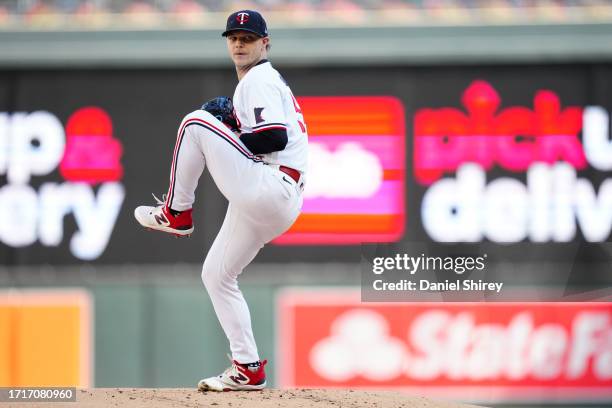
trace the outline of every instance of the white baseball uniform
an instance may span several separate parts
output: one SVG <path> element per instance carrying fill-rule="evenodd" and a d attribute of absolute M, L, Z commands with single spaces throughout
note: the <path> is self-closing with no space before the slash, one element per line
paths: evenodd
<path fill-rule="evenodd" d="M 224 222 L 205 259 L 202 272 L 202 280 L 211 298 L 216 314 L 229 341 L 233 359 L 241 363 L 260 361 L 252 330 L 250 314 L 247 304 L 238 286 L 237 278 L 264 245 L 287 230 L 296 220 L 303 203 L 301 194 L 307 162 L 307 135 L 301 111 L 287 84 L 269 62 L 263 62 L 249 70 L 239 82 L 234 95 L 234 108 L 243 133 L 252 133 L 273 128 L 283 128 L 287 130 L 288 141 L 284 150 L 255 157 L 234 133 L 208 112 L 201 110 L 194 111 L 184 118 L 179 128 L 171 172 L 171 181 L 166 203 L 172 210 L 183 211 L 192 207 L 199 178 L 206 166 L 220 191 L 230 201 Z M 298 182 L 279 170 L 280 165 L 298 170 L 302 176 Z"/>

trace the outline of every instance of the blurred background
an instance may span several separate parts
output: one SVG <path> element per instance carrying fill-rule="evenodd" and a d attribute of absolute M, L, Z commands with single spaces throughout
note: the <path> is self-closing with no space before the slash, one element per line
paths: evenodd
<path fill-rule="evenodd" d="M 270 59 L 290 85 L 305 116 L 310 138 L 310 165 L 303 213 L 291 230 L 264 249 L 239 280 L 251 311 L 261 357 L 270 359 L 271 384 L 276 387 L 340 387 L 399 390 L 421 395 L 509 407 L 563 406 L 602 407 L 612 403 L 612 245 L 612 146 L 609 113 L 612 109 L 612 1 L 478 1 L 474 0 L 390 1 L 0 0 L 0 386 L 73 385 L 84 387 L 189 387 L 227 367 L 228 346 L 200 279 L 201 264 L 221 224 L 227 204 L 207 173 L 201 179 L 194 208 L 195 232 L 188 240 L 142 230 L 133 218 L 132 210 L 166 191 L 176 130 L 183 116 L 217 95 L 232 95 L 238 81 L 221 36 L 228 13 L 245 7 L 262 11 L 268 22 L 272 44 Z M 363 303 L 359 300 L 362 268 L 381 247 L 393 244 L 415 256 L 488 255 L 484 280 L 505 282 L 515 296 L 490 297 L 478 292 L 476 302 L 456 302 L 441 292 L 435 302 Z"/>

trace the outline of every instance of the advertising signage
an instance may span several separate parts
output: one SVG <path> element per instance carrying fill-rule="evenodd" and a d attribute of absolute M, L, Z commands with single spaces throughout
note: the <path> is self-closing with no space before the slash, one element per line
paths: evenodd
<path fill-rule="evenodd" d="M 296 289 L 282 291 L 278 298 L 278 379 L 280 387 L 388 389 L 462 400 L 497 402 L 608 401 L 612 396 L 612 349 L 609 342 L 612 331 L 612 305 L 608 303 L 587 302 L 581 303 L 510 303 L 361 303 L 358 291 L 340 288 Z"/>
<path fill-rule="evenodd" d="M 122 183 L 123 169 L 121 162 L 122 148 L 121 142 L 113 137 L 113 123 L 108 113 L 99 107 L 89 106 L 78 109 L 68 118 L 65 127 L 52 112 L 42 110 L 30 112 L 0 113 L 0 170 L 6 177 L 6 183 L 0 187 L 0 209 L 5 216 L 0 226 L 0 242 L 14 248 L 26 247 L 38 243 L 47 247 L 56 247 L 65 240 L 69 241 L 70 255 L 80 260 L 94 260 L 101 256 L 105 250 L 113 230 L 125 196 L 125 189 Z M 30 183 L 31 179 L 44 177 L 57 172 L 61 175 L 61 181 L 45 181 L 36 189 Z M 67 215 L 75 218 L 77 230 L 68 237 L 64 230 L 64 219 Z"/>
<path fill-rule="evenodd" d="M 502 108 L 502 100 L 498 92 L 485 80 L 476 80 L 469 85 L 462 95 L 461 107 L 419 108 L 414 117 L 414 177 L 418 183 L 427 187 L 421 206 L 423 227 L 430 238 L 440 242 L 479 242 L 485 240 L 506 243 L 528 240 L 532 242 L 570 242 L 580 232 L 587 242 L 606 242 L 612 228 L 612 176 L 612 147 L 609 137 L 610 114 L 603 106 L 565 106 L 554 90 L 536 89 L 532 106 L 510 106 Z M 597 186 L 587 177 L 579 177 L 577 173 L 587 169 L 606 178 Z M 508 175 L 487 182 L 487 175 L 494 169 Z M 525 177 L 525 182 L 517 179 L 518 175 Z"/>
<path fill-rule="evenodd" d="M 511 254 L 513 244 L 537 245 L 546 262 L 568 252 L 567 245 L 584 247 L 587 259 L 595 249 L 606 263 L 610 257 L 595 247 L 610 240 L 612 225 L 612 146 L 609 115 L 612 108 L 611 67 L 600 65 L 452 67 L 371 67 L 349 70 L 288 68 L 287 75 L 303 112 L 310 139 L 309 162 L 302 215 L 291 229 L 264 249 L 257 262 L 359 262 L 361 243 L 417 242 L 442 248 L 449 243 L 493 245 L 489 259 Z M 225 213 L 226 202 L 207 174 L 202 177 L 194 206 L 195 230 L 191 240 L 176 240 L 140 229 L 131 214 L 136 206 L 153 204 L 150 194 L 166 192 L 176 128 L 184 116 L 215 95 L 231 95 L 236 81 L 230 70 L 86 70 L 0 73 L 0 80 L 11 89 L 0 96 L 0 232 L 0 253 L 6 264 L 137 263 L 201 262 L 205 251 L 213 241 Z"/>

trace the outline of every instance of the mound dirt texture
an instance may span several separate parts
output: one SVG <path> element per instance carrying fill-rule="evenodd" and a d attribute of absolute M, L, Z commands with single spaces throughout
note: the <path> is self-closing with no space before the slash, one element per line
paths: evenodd
<path fill-rule="evenodd" d="M 321 408 L 325 407 L 346 408 L 367 407 L 382 408 L 468 408 L 473 406 L 449 402 L 436 401 L 421 397 L 414 397 L 394 392 L 354 391 L 350 390 L 294 389 L 287 390 L 267 389 L 262 391 L 248 392 L 204 393 L 198 392 L 194 389 L 180 389 L 111 388 L 101 389 L 77 390 L 77 407 L 82 408 L 115 407 L 145 407 L 149 408 L 160 407 L 168 408 L 172 407 L 251 408 L 271 408 L 286 407 L 290 408 L 309 407 Z M 20 408 L 26 407 L 39 406 L 43 408 L 50 408 L 49 403 L 29 404 L 17 404 Z"/>

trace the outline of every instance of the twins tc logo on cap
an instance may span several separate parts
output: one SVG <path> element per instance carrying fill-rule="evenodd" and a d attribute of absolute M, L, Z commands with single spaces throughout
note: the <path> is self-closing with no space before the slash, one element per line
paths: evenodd
<path fill-rule="evenodd" d="M 240 12 L 236 14 L 236 19 L 241 25 L 249 21 L 249 14 L 245 12 Z"/>

